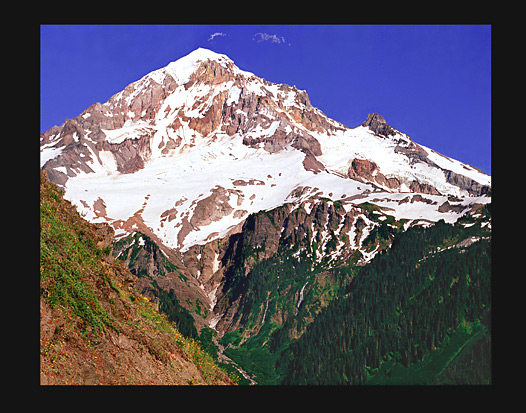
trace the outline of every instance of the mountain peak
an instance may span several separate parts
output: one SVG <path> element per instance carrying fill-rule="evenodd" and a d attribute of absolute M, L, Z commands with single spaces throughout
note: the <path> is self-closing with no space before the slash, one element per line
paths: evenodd
<path fill-rule="evenodd" d="M 91 220 L 111 222 L 120 235 L 139 229 L 147 235 L 158 236 L 167 247 L 186 251 L 192 246 L 224 236 L 250 214 L 296 199 L 304 187 L 337 200 L 367 196 L 364 191 L 414 192 L 460 196 L 471 195 L 481 196 L 490 189 L 490 178 L 458 162 L 451 161 L 415 144 L 409 137 L 388 125 L 381 114 L 371 113 L 359 128 L 350 129 L 329 118 L 309 102 L 307 92 L 285 84 L 272 83 L 240 69 L 227 56 L 200 48 L 129 85 L 104 104 L 93 105 L 77 117 L 41 135 L 41 166 L 48 171 L 50 180 L 66 189 L 69 199 L 74 199 Z"/>
<path fill-rule="evenodd" d="M 200 60 L 204 60 L 209 59 L 218 60 L 226 58 L 226 59 L 230 60 L 227 55 L 217 53 L 209 49 L 199 47 L 184 57 L 190 57 L 194 59 Z"/>
<path fill-rule="evenodd" d="M 171 62 L 166 66 L 151 73 L 145 76 L 151 77 L 158 81 L 163 75 L 168 74 L 172 76 L 179 84 L 184 84 L 203 62 L 210 61 L 214 61 L 225 67 L 235 66 L 232 60 L 226 55 L 217 53 L 205 48 L 198 48 L 175 61 Z"/>
<path fill-rule="evenodd" d="M 172 65 L 178 62 L 187 64 L 190 63 L 194 64 L 205 61 L 209 60 L 213 60 L 222 63 L 228 63 L 233 61 L 229 57 L 223 54 L 220 54 L 208 49 L 202 48 L 198 48 L 193 51 L 177 60 L 169 64 L 168 66 Z"/>
<path fill-rule="evenodd" d="M 367 127 L 377 135 L 382 135 L 386 137 L 389 135 L 396 135 L 394 129 L 386 123 L 385 119 L 379 114 L 377 112 L 368 114 L 366 121 L 363 122 L 361 126 Z"/>
<path fill-rule="evenodd" d="M 369 126 L 371 123 L 376 122 L 386 124 L 386 122 L 384 118 L 379 114 L 375 112 L 376 113 L 372 113 L 368 114 L 366 121 L 363 124 L 363 126 Z"/>

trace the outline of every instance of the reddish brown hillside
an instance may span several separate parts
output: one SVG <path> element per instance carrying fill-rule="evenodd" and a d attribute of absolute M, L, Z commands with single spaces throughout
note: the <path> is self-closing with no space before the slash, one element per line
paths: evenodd
<path fill-rule="evenodd" d="M 235 384 L 193 340 L 183 337 L 165 317 L 157 312 L 152 304 L 134 289 L 135 276 L 111 256 L 111 243 L 113 231 L 108 225 L 93 225 L 82 219 L 74 207 L 63 198 L 57 187 L 48 181 L 45 173 L 41 173 L 40 184 L 40 384 L 164 384 Z"/>

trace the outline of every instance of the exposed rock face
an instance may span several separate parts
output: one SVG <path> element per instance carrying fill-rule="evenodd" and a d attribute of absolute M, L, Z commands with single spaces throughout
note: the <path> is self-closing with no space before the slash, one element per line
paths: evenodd
<path fill-rule="evenodd" d="M 232 331 L 244 325 L 243 315 L 247 307 L 244 277 L 248 276 L 256 264 L 276 256 L 284 256 L 288 250 L 298 251 L 313 250 L 312 255 L 315 262 L 337 260 L 348 260 L 360 247 L 365 237 L 375 224 L 368 220 L 359 206 L 348 211 L 341 204 L 321 199 L 314 201 L 308 201 L 298 207 L 286 204 L 273 210 L 250 215 L 239 230 L 222 240 L 205 245 L 192 247 L 184 256 L 185 263 L 189 263 L 204 283 L 204 290 L 210 292 L 214 302 L 213 311 L 214 326 L 221 335 L 228 331 Z M 282 324 L 291 314 L 279 313 L 274 320 Z M 359 253 L 355 259 L 357 263 L 363 263 L 363 257 Z M 213 263 L 217 263 L 216 271 L 212 273 Z M 333 253 L 332 257 L 324 255 Z"/>
<path fill-rule="evenodd" d="M 298 122 L 307 129 L 315 132 L 324 127 L 334 130 L 338 129 L 338 126 L 330 124 L 311 106 L 306 92 L 291 88 L 286 85 L 282 85 L 282 91 L 295 93 L 295 104 L 285 108 L 281 100 L 275 101 L 272 95 L 262 96 L 255 95 L 243 87 L 238 102 L 230 106 L 224 105 L 223 119 L 228 119 L 225 130 L 229 134 L 241 132 L 245 135 L 242 142 L 248 146 L 256 148 L 261 146 L 270 153 L 276 153 L 281 151 L 289 145 L 304 152 L 309 157 L 321 155 L 321 149 L 318 140 L 303 129 L 299 129 L 293 122 Z M 271 129 L 273 133 L 256 137 L 250 135 L 250 131 L 259 126 L 262 129 Z M 307 163 L 307 167 L 323 171 L 322 163 L 317 163 L 314 167 L 313 162 Z"/>
<path fill-rule="evenodd" d="M 436 188 L 429 184 L 423 183 L 413 180 L 410 185 L 409 188 L 412 192 L 416 192 L 421 193 L 435 195 L 440 195 L 440 194 Z"/>
<path fill-rule="evenodd" d="M 203 61 L 184 86 L 186 90 L 195 87 L 214 87 L 231 81 L 240 91 L 237 101 L 230 100 L 228 91 L 217 93 L 211 97 L 207 95 L 196 98 L 190 108 L 182 108 L 168 128 L 176 134 L 184 124 L 203 137 L 219 132 L 231 135 L 238 133 L 244 134 L 243 144 L 252 147 L 261 147 L 271 153 L 277 153 L 289 145 L 306 153 L 305 168 L 318 172 L 325 169 L 315 157 L 321 155 L 320 143 L 306 131 L 344 130 L 343 126 L 328 122 L 326 117 L 311 105 L 306 92 L 287 85 L 280 85 L 280 92 L 294 94 L 294 104 L 286 106 L 272 94 L 258 95 L 246 87 L 247 78 L 233 72 L 233 63 L 226 66 L 216 61 Z M 43 167 L 50 172 L 50 180 L 64 187 L 67 179 L 81 172 L 88 173 L 93 172 L 89 162 L 105 163 L 99 156 L 99 151 L 109 151 L 114 157 L 119 173 L 132 173 L 142 169 L 152 154 L 152 138 L 154 131 L 149 125 L 154 123 L 165 100 L 179 86 L 173 77 L 166 73 L 160 84 L 153 77 L 146 77 L 137 82 L 131 84 L 104 104 L 96 103 L 76 118 L 67 120 L 61 127 L 55 127 L 41 135 L 41 144 L 64 148 L 63 152 Z M 115 141 L 108 139 L 111 131 L 123 128 L 126 124 L 137 121 L 144 122 L 141 135 L 134 138 Z M 163 139 L 157 147 L 165 154 L 174 149 L 182 148 L 186 139 L 178 137 Z M 262 129 L 269 128 L 270 133 L 255 137 L 249 133 L 257 128 Z M 182 110 L 201 110 L 202 116 L 187 116 Z M 299 129 L 293 122 L 301 123 L 305 129 Z M 65 167 L 66 171 L 56 170 L 57 166 Z M 165 110 L 167 116 L 172 107 L 168 106 Z M 190 145 L 194 146 L 195 138 L 189 140 Z"/>
<path fill-rule="evenodd" d="M 410 191 L 413 192 L 436 195 L 440 195 L 440 192 L 433 186 L 429 184 L 420 182 L 413 180 L 409 182 L 400 178 L 394 177 L 387 178 L 381 173 L 379 168 L 375 163 L 365 159 L 353 159 L 348 171 L 348 177 L 355 180 L 366 183 L 375 183 L 384 188 L 392 189 L 396 191 L 400 190 L 402 183 L 406 183 Z"/>
<path fill-rule="evenodd" d="M 375 134 L 380 135 L 387 137 L 391 135 L 395 135 L 395 131 L 392 127 L 388 125 L 383 117 L 377 113 L 372 113 L 367 116 L 367 120 L 363 122 L 361 126 L 368 127 L 372 130 Z"/>
<path fill-rule="evenodd" d="M 380 172 L 379 168 L 375 163 L 365 159 L 353 159 L 348 171 L 348 177 L 355 180 L 366 183 L 376 183 L 383 187 L 386 187 L 390 189 L 399 189 L 401 184 L 400 180 L 395 177 L 387 178 Z"/>
<path fill-rule="evenodd" d="M 416 162 L 423 162 L 428 164 L 432 166 L 437 166 L 428 159 L 428 154 L 421 146 L 414 143 L 413 141 L 409 140 L 409 142 L 403 141 L 404 144 L 402 145 L 402 141 L 400 140 L 394 149 L 395 153 L 399 153 L 403 154 L 409 158 L 413 164 Z"/>
<path fill-rule="evenodd" d="M 137 139 L 129 139 L 125 140 L 121 143 L 105 143 L 102 147 L 112 153 L 116 163 L 118 172 L 123 173 L 133 173 L 144 168 L 145 161 L 148 160 L 151 154 L 150 141 L 150 135 L 145 135 Z"/>
<path fill-rule="evenodd" d="M 368 180 L 372 180 L 374 177 L 373 173 L 378 173 L 378 166 L 374 163 L 365 159 L 353 159 L 349 168 L 348 174 L 350 178 L 363 181 Z"/>
<path fill-rule="evenodd" d="M 190 220 L 190 224 L 194 226 L 200 226 L 207 225 L 222 218 L 232 213 L 233 209 L 228 202 L 230 192 L 219 186 L 216 186 L 212 191 L 211 195 L 197 202 L 194 212 Z"/>
<path fill-rule="evenodd" d="M 304 161 L 303 159 L 303 164 L 304 168 L 308 171 L 313 171 L 311 172 L 317 173 L 322 171 L 325 170 L 325 166 L 319 161 L 317 159 L 312 153 L 313 152 L 308 151 L 306 154 Z"/>
<path fill-rule="evenodd" d="M 445 201 L 443 204 L 438 207 L 438 211 L 441 212 L 447 212 L 451 211 L 458 212 L 462 212 L 463 210 L 469 208 L 463 205 L 458 205 L 450 204 L 449 201 Z"/>
<path fill-rule="evenodd" d="M 461 188 L 467 191 L 472 195 L 478 196 L 486 194 L 492 189 L 489 186 L 480 184 L 472 179 L 460 174 L 448 170 L 444 170 L 445 175 L 448 182 Z"/>

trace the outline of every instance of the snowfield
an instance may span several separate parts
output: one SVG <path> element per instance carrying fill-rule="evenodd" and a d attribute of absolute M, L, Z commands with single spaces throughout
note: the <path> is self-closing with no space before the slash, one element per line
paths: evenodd
<path fill-rule="evenodd" d="M 180 156 L 164 156 L 151 160 L 145 168 L 133 174 L 119 174 L 111 170 L 110 153 L 102 157 L 109 168 L 94 168 L 97 173 L 83 174 L 68 180 L 66 187 L 67 197 L 76 204 L 87 219 L 95 222 L 125 220 L 139 212 L 145 224 L 158 235 L 166 246 L 184 251 L 191 246 L 224 237 L 230 229 L 241 223 L 251 213 L 272 209 L 287 202 L 302 202 L 313 195 L 343 202 L 344 207 L 369 202 L 386 208 L 385 213 L 400 219 L 455 222 L 462 213 L 454 212 L 439 212 L 438 207 L 448 200 L 447 196 L 425 194 L 421 196 L 431 202 L 398 202 L 406 198 L 411 199 L 415 194 L 411 192 L 401 193 L 382 192 L 370 185 L 362 183 L 324 171 L 316 174 L 301 167 L 305 154 L 293 147 L 272 155 L 263 149 L 254 149 L 243 145 L 241 136 L 213 143 L 207 146 L 196 146 Z M 184 218 L 189 218 L 197 201 L 207 198 L 217 186 L 236 193 L 227 202 L 234 211 L 219 220 L 192 230 L 185 238 L 183 243 L 179 243 L 177 237 Z M 106 217 L 96 217 L 92 207 L 99 198 L 103 199 L 106 206 Z M 468 197 L 460 204 L 487 203 L 492 199 L 484 197 Z M 163 213 L 172 208 L 178 212 L 175 218 L 168 222 L 162 218 Z M 300 197 L 292 195 L 298 188 L 307 188 Z M 253 184 L 235 185 L 240 181 Z"/>
<path fill-rule="evenodd" d="M 229 229 L 243 221 L 250 213 L 271 209 L 288 202 L 298 200 L 289 196 L 298 187 L 311 187 L 311 191 L 306 193 L 304 198 L 317 192 L 321 196 L 337 200 L 348 194 L 354 194 L 359 190 L 373 190 L 371 186 L 324 172 L 315 174 L 300 167 L 305 155 L 294 147 L 271 155 L 263 149 L 254 149 L 243 145 L 241 135 L 228 140 L 213 143 L 208 146 L 196 146 L 185 154 L 173 157 L 160 157 L 152 160 L 144 169 L 132 174 L 110 173 L 101 166 L 95 173 L 81 174 L 68 180 L 66 187 L 66 197 L 76 204 L 87 219 L 95 222 L 119 220 L 125 220 L 142 210 L 141 215 L 144 223 L 156 233 L 168 247 L 187 249 L 192 245 L 202 243 L 213 233 L 218 233 L 213 239 L 226 235 Z M 177 236 L 184 217 L 188 217 L 194 203 L 209 196 L 217 186 L 239 192 L 243 195 L 232 197 L 228 204 L 235 210 L 222 219 L 193 231 L 187 236 L 183 245 L 178 245 Z M 101 197 L 106 205 L 106 217 L 96 217 L 92 206 Z M 161 214 L 172 207 L 181 212 L 173 221 L 161 223 Z M 252 182 L 256 184 L 236 185 L 236 181 Z M 234 217 L 235 211 L 246 211 L 242 216 Z"/>

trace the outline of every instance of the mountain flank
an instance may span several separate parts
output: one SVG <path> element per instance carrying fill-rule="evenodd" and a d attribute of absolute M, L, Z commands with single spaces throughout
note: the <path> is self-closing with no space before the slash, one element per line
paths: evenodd
<path fill-rule="evenodd" d="M 149 300 L 135 289 L 136 277 L 118 261 L 112 258 L 113 229 L 106 224 L 90 224 L 81 217 L 71 203 L 63 199 L 60 190 L 47 180 L 46 173 L 41 170 L 40 181 L 40 377 L 41 384 L 115 385 L 134 384 L 206 384 L 235 384 L 232 380 L 195 341 L 184 337 L 165 316 L 160 314 Z"/>

